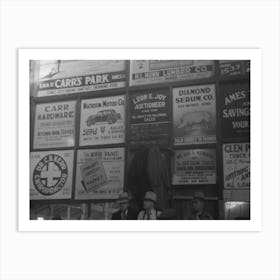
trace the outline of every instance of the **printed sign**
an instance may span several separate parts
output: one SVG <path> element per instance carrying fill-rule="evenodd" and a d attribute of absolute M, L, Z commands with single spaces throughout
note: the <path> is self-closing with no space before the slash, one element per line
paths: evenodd
<path fill-rule="evenodd" d="M 124 183 L 124 148 L 109 148 L 105 149 L 93 149 L 79 150 L 77 156 L 76 180 L 76 184 L 75 199 L 114 199 L 118 198 L 119 193 L 123 191 Z M 99 185 L 98 188 L 86 188 L 83 182 L 84 180 L 81 170 L 81 167 L 88 163 L 91 163 L 99 159 L 104 167 L 107 180 L 105 184 Z"/>
<path fill-rule="evenodd" d="M 81 113 L 80 136 L 80 146 L 89 145 L 94 145 L 119 143 L 123 143 L 125 140 L 125 96 L 114 96 L 110 97 L 98 98 L 82 100 L 81 105 Z"/>
<path fill-rule="evenodd" d="M 53 151 L 35 152 L 31 152 L 30 167 L 30 200 L 55 199 L 67 199 L 71 198 L 72 192 L 73 156 L 73 151 Z"/>
<path fill-rule="evenodd" d="M 220 61 L 219 64 L 219 73 L 221 77 L 238 76 L 242 75 L 242 70 L 243 66 L 241 61 Z"/>
<path fill-rule="evenodd" d="M 84 92 L 108 89 L 124 87 L 126 78 L 125 71 L 125 62 L 122 60 L 50 60 L 48 61 L 40 61 L 38 92 L 38 96 L 48 96 L 60 94 L 67 94 L 80 92 Z"/>
<path fill-rule="evenodd" d="M 250 188 L 250 143 L 233 143 L 231 144 L 223 144 L 223 155 L 224 177 L 224 188 Z"/>
<path fill-rule="evenodd" d="M 175 150 L 175 163 L 174 165 L 175 171 L 173 175 L 172 184 L 175 185 L 186 185 L 209 184 L 216 184 L 216 151 L 213 149 L 193 149 L 191 150 Z"/>
<path fill-rule="evenodd" d="M 250 91 L 249 84 L 245 82 L 241 83 L 235 83 L 221 84 L 220 89 L 222 103 L 221 124 L 221 132 L 222 138 L 226 139 L 239 138 L 244 138 L 248 139 L 250 136 Z"/>
<path fill-rule="evenodd" d="M 163 144 L 167 145 L 169 137 L 169 107 L 170 103 L 168 90 L 164 89 L 156 89 L 154 90 L 149 90 L 139 91 L 136 93 L 130 94 L 129 98 L 130 100 L 130 121 L 131 125 L 130 130 L 130 142 L 133 144 Z"/>
<path fill-rule="evenodd" d="M 173 100 L 174 142 L 175 145 L 195 144 L 216 143 L 216 108 L 215 85 L 199 85 L 197 86 L 192 86 L 176 88 L 173 89 Z"/>
<path fill-rule="evenodd" d="M 65 102 L 48 103 L 40 104 L 36 105 L 35 121 L 34 136 L 34 141 L 33 145 L 34 149 L 38 149 L 60 147 L 70 147 L 74 146 L 75 134 L 75 125 L 76 105 L 76 101 L 67 101 Z"/>
<path fill-rule="evenodd" d="M 97 159 L 83 165 L 81 165 L 81 174 L 83 179 L 82 182 L 87 192 L 89 192 L 97 189 L 107 183 L 107 179 L 105 171 L 102 162 L 100 158 L 97 158 Z"/>
<path fill-rule="evenodd" d="M 219 61 L 219 75 L 223 78 L 229 77 L 236 76 L 248 75 L 250 72 L 250 60 L 235 61 L 233 60 L 221 60 L 223 61 Z"/>
<path fill-rule="evenodd" d="M 214 61 L 206 60 L 130 60 L 130 86 L 139 85 L 169 82 L 184 80 L 192 80 L 212 77 L 214 75 L 215 67 Z"/>

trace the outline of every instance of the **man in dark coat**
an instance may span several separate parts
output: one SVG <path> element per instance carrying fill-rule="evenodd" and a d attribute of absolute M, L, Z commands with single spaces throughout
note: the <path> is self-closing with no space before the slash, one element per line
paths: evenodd
<path fill-rule="evenodd" d="M 209 213 L 204 210 L 204 207 L 205 197 L 203 192 L 195 192 L 192 201 L 192 214 L 189 219 L 192 220 L 213 220 L 213 218 Z"/>
<path fill-rule="evenodd" d="M 120 207 L 120 208 L 117 212 L 113 213 L 111 220 L 136 220 L 138 215 L 137 211 L 130 206 L 129 203 L 129 196 L 127 192 L 124 192 L 119 195 L 118 203 Z"/>

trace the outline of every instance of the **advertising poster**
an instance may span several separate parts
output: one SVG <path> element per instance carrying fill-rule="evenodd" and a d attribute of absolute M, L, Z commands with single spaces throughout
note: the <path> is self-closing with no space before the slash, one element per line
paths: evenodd
<path fill-rule="evenodd" d="M 202 85 L 183 87 L 173 89 L 173 116 L 174 144 L 178 145 L 195 144 L 216 143 L 216 108 L 215 85 L 211 84 L 207 85 Z"/>
<path fill-rule="evenodd" d="M 36 105 L 35 120 L 34 135 L 34 139 L 33 148 L 38 149 L 60 147 L 70 147 L 74 146 L 75 134 L 75 125 L 76 105 L 76 101 L 68 101 L 64 102 L 49 103 L 39 104 Z"/>
<path fill-rule="evenodd" d="M 30 165 L 30 200 L 55 199 L 70 199 L 72 194 L 72 187 L 73 165 L 73 151 L 53 151 L 35 152 L 31 152 Z"/>
<path fill-rule="evenodd" d="M 215 66 L 214 61 L 206 60 L 130 60 L 130 86 L 169 82 L 184 80 L 193 80 L 207 78 L 214 76 Z"/>
<path fill-rule="evenodd" d="M 243 66 L 242 61 L 219 61 L 219 73 L 221 77 L 225 77 L 238 76 L 242 75 L 243 71 Z"/>
<path fill-rule="evenodd" d="M 223 139 L 244 138 L 249 139 L 250 135 L 250 90 L 249 83 L 244 82 L 242 83 L 233 83 L 221 84 L 220 89 L 222 106 L 221 119 L 221 134 Z"/>
<path fill-rule="evenodd" d="M 84 186 L 88 193 L 89 192 L 95 190 L 107 183 L 107 179 L 103 164 L 100 158 L 98 158 L 94 160 L 83 165 L 81 165 L 81 174 L 83 179 L 82 182 Z"/>
<path fill-rule="evenodd" d="M 175 171 L 173 175 L 172 184 L 175 185 L 189 185 L 212 184 L 216 184 L 216 151 L 213 149 L 193 149 L 191 150 L 175 150 L 175 160 L 174 167 Z"/>
<path fill-rule="evenodd" d="M 231 77 L 233 76 L 237 76 L 248 75 L 250 72 L 250 61 L 248 60 L 237 61 L 233 60 L 222 60 L 220 61 L 219 62 L 219 75 L 223 78 Z"/>
<path fill-rule="evenodd" d="M 125 87 L 125 82 L 126 78 L 125 71 L 125 62 L 122 60 L 40 60 L 39 72 L 38 96 L 49 96 L 61 94 L 68 94 L 72 93 L 93 91 Z"/>
<path fill-rule="evenodd" d="M 91 145 L 98 145 L 119 143 L 123 143 L 125 140 L 125 96 L 113 96 L 109 97 L 89 99 L 82 100 L 81 105 L 80 139 L 80 146 Z"/>
<path fill-rule="evenodd" d="M 224 188 L 250 188 L 250 143 L 233 143 L 229 144 L 223 144 L 223 155 L 224 177 Z"/>
<path fill-rule="evenodd" d="M 169 120 L 170 116 L 169 111 L 170 101 L 168 89 L 155 89 L 153 90 L 149 90 L 139 91 L 135 93 L 131 93 L 129 97 L 130 102 L 129 106 L 130 114 L 130 121 L 131 125 L 130 130 L 130 142 L 133 144 L 168 144 L 169 134 L 168 128 L 170 123 Z"/>
<path fill-rule="evenodd" d="M 93 149 L 79 150 L 77 156 L 76 178 L 76 182 L 75 199 L 117 199 L 119 194 L 119 193 L 123 191 L 124 183 L 124 148 L 107 148 L 105 149 Z M 95 162 L 100 161 L 100 166 L 99 170 L 104 168 L 107 180 L 105 184 L 102 183 L 102 178 L 100 179 L 97 177 L 102 184 L 100 184 L 96 187 L 87 188 L 84 183 L 85 179 L 82 173 L 81 167 Z"/>

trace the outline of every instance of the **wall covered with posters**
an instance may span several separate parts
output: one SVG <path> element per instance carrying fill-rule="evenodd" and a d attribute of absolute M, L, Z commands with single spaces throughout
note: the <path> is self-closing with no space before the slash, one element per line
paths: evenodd
<path fill-rule="evenodd" d="M 131 162 L 129 155 L 145 146 L 148 152 L 157 145 L 166 156 L 170 176 L 168 190 L 163 191 L 168 195 L 170 206 L 176 202 L 173 197 L 192 197 L 194 190 L 203 190 L 205 195 L 214 199 L 211 203 L 216 203 L 223 198 L 223 192 L 238 190 L 246 191 L 250 189 L 250 61 L 175 60 L 87 61 L 76 60 L 62 61 L 36 61 L 32 68 L 31 116 L 32 120 L 31 135 L 32 141 L 30 163 L 31 167 L 30 180 L 30 200 L 53 201 L 58 199 L 78 203 L 84 201 L 95 204 L 110 203 L 116 199 L 119 193 L 130 188 L 127 180 Z"/>

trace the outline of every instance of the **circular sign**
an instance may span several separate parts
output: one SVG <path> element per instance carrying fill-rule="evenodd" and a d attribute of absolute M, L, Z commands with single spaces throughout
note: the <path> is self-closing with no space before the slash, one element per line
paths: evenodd
<path fill-rule="evenodd" d="M 33 183 L 38 192 L 45 196 L 53 195 L 61 190 L 64 186 L 67 180 L 68 174 L 68 170 L 66 162 L 61 156 L 54 154 L 47 155 L 38 162 L 34 169 L 33 176 Z"/>

